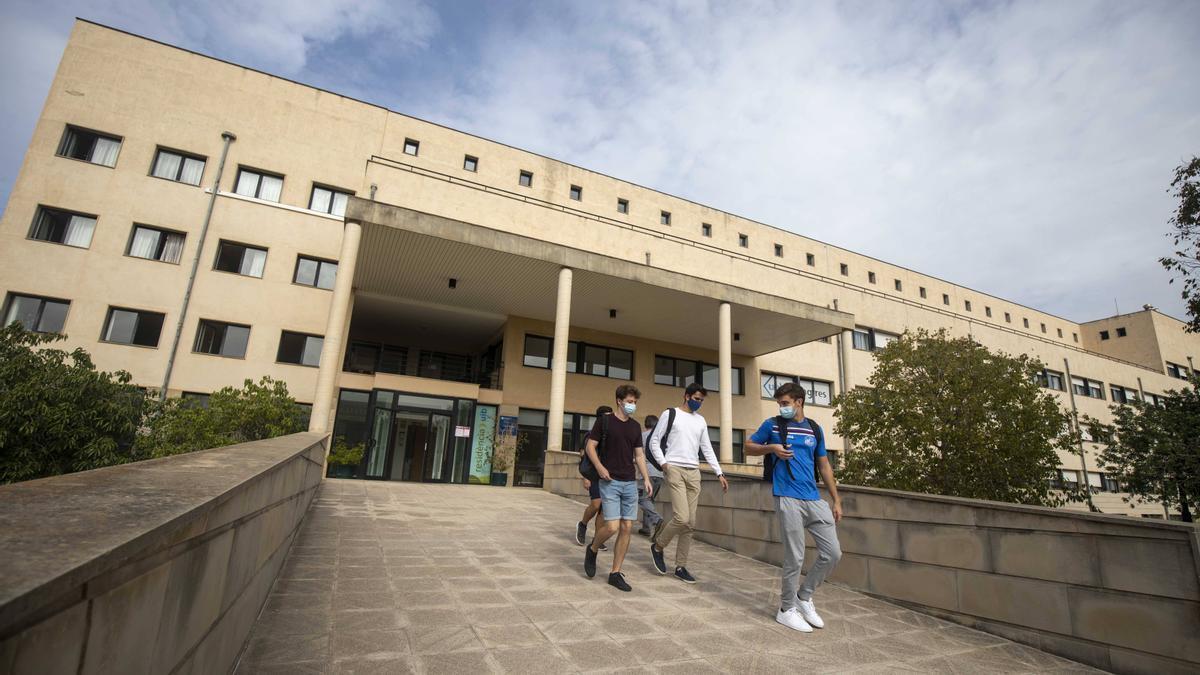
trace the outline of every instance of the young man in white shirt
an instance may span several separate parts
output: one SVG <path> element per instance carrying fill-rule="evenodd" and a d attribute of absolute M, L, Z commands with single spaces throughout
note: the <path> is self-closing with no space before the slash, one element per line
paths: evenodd
<path fill-rule="evenodd" d="M 728 484 L 711 444 L 705 419 L 698 412 L 708 392 L 699 383 L 691 383 L 685 390 L 683 407 L 665 410 L 649 440 L 650 452 L 663 469 L 664 478 L 673 512 L 671 520 L 661 522 L 651 538 L 651 552 L 654 568 L 660 575 L 668 573 L 664 558 L 664 548 L 677 538 L 674 576 L 687 583 L 695 583 L 695 579 L 686 568 L 695 522 L 702 477 L 698 467 L 700 453 L 717 475 L 724 491 L 728 491 Z"/>

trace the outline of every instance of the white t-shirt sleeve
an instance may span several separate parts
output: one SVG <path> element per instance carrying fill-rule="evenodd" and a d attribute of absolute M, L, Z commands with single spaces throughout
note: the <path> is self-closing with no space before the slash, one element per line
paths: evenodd
<path fill-rule="evenodd" d="M 664 410 L 663 413 L 650 436 L 648 445 L 649 451 L 653 456 L 656 462 L 661 466 L 666 462 L 660 445 L 663 432 L 666 426 L 665 422 L 668 418 L 669 410 Z"/>
<path fill-rule="evenodd" d="M 700 448 L 706 461 L 718 476 L 722 475 L 722 470 L 718 461 L 710 439 L 708 433 L 707 426 L 703 425 L 701 433 Z"/>

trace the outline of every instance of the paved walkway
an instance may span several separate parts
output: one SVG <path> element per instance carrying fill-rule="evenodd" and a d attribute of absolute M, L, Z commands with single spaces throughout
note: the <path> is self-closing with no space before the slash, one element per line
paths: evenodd
<path fill-rule="evenodd" d="M 779 569 L 697 542 L 689 568 L 701 581 L 693 586 L 651 573 L 647 540 L 635 534 L 625 568 L 633 593 L 622 593 L 604 583 L 611 554 L 600 554 L 601 574 L 589 581 L 582 573 L 583 549 L 572 540 L 581 505 L 538 490 L 326 480 L 244 651 L 237 673 L 555 673 L 606 670 L 657 673 L 748 673 L 845 672 L 865 673 L 1100 672 L 994 636 L 970 630 L 827 583 L 815 598 L 828 627 L 805 636 L 775 624 Z"/>

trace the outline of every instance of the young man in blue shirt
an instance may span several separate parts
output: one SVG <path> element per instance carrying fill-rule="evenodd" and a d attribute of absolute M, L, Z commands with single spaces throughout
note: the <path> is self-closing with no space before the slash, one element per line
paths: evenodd
<path fill-rule="evenodd" d="M 841 551 L 835 526 L 842 516 L 840 499 L 819 427 L 804 417 L 805 390 L 794 383 L 786 383 L 777 389 L 774 396 L 779 406 L 779 416 L 786 420 L 785 438 L 781 438 L 776 417 L 765 420 L 745 444 L 746 455 L 773 455 L 774 461 L 771 478 L 784 555 L 782 574 L 781 607 L 775 619 L 781 624 L 804 633 L 825 625 L 816 611 L 812 598 L 816 589 L 840 559 Z M 818 551 L 818 558 L 805 577 L 803 585 L 799 582 L 805 549 L 805 529 L 812 535 Z M 814 478 L 814 466 L 821 472 L 822 481 L 829 491 L 832 505 L 821 499 Z"/>

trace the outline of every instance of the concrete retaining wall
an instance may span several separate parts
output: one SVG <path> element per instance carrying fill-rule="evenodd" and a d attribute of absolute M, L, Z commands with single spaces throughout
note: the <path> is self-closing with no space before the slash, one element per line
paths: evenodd
<path fill-rule="evenodd" d="M 0 673 L 223 673 L 233 667 L 321 479 L 325 450 L 321 434 L 301 434 L 0 487 Z"/>
<path fill-rule="evenodd" d="M 841 486 L 844 517 L 838 528 L 844 555 L 832 578 L 853 588 L 1081 662 L 1120 673 L 1194 673 L 1200 671 L 1200 529 L 1189 525 L 859 487 Z M 706 472 L 697 519 L 696 538 L 778 566 L 782 556 L 770 485 L 759 480 L 733 478 L 727 495 Z M 576 469 L 578 454 L 548 452 L 545 490 L 586 501 Z M 806 562 L 816 558 L 811 547 Z"/>

